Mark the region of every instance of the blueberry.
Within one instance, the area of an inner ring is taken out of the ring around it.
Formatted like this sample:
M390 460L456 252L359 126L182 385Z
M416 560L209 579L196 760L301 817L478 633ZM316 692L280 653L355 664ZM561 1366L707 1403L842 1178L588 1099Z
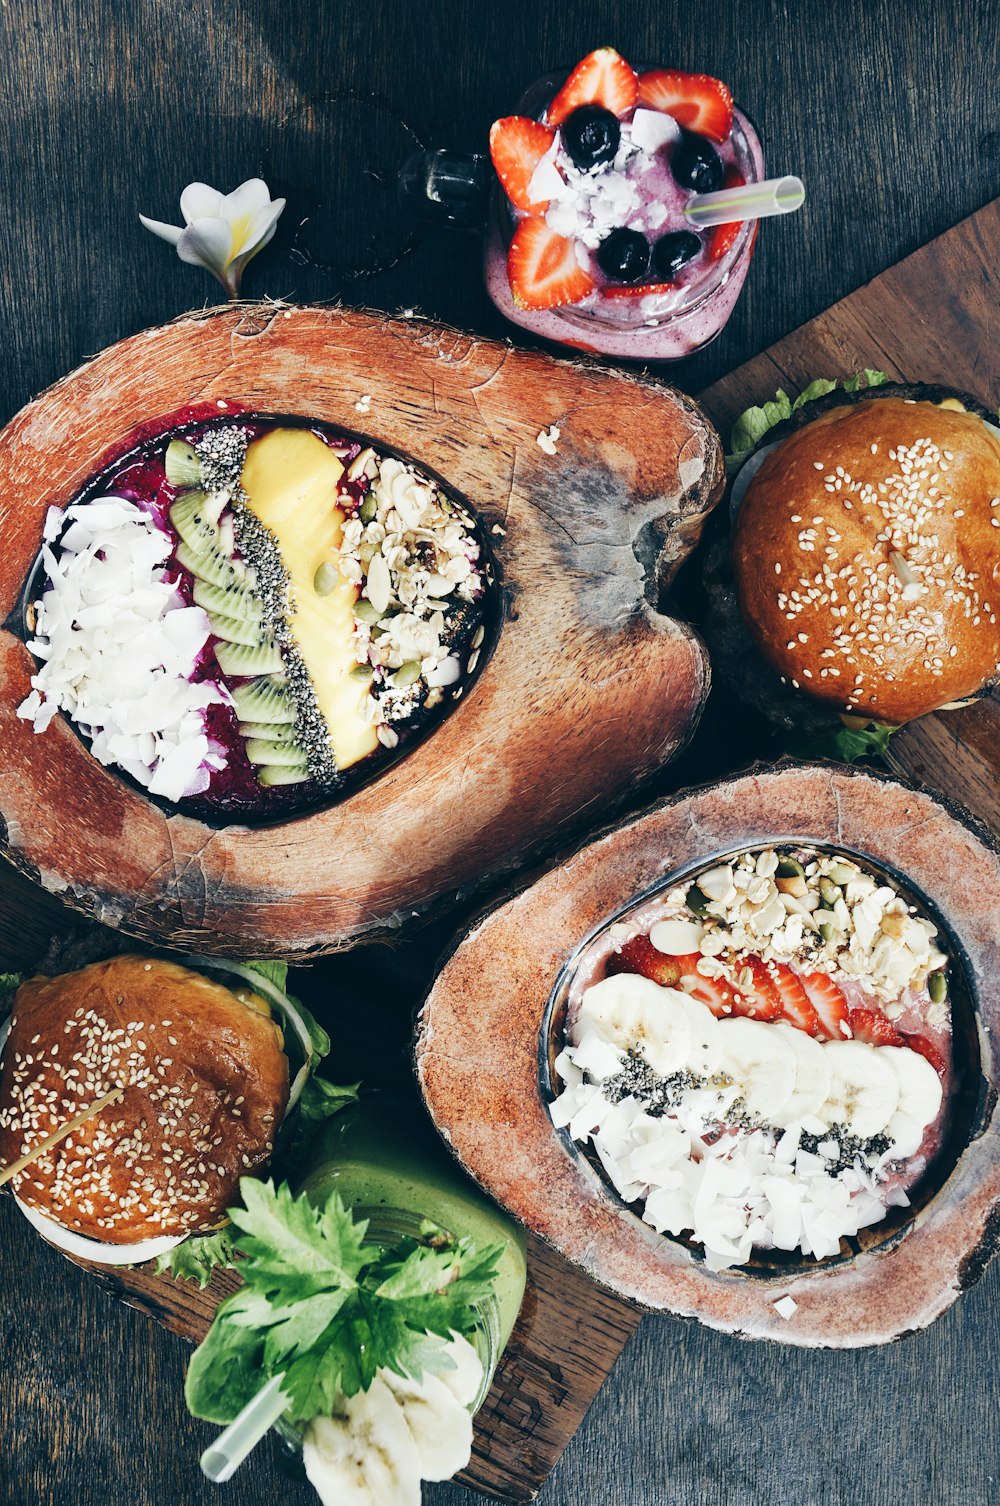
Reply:
M561 125L561 142L572 161L579 169L587 169L599 164L612 161L616 154L620 140L620 127L617 118L607 110L595 105L585 105L572 112Z
M671 170L676 181L683 186L701 193L713 192L722 187L724 172L722 160L709 142L704 138L685 131L682 141L675 148L671 160Z
M598 247L596 255L599 266L608 277L617 281L627 283L637 282L645 276L649 269L650 249L647 239L639 232L625 228L621 228L612 232Z
M664 281L669 281L691 260L701 251L701 241L698 235L687 229L666 234L655 243L652 254L653 266L658 277Z

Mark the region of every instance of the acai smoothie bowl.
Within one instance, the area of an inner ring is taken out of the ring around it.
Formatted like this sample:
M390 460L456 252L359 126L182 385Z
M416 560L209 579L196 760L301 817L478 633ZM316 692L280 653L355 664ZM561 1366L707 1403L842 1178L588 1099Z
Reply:
M993 839L964 813L891 777L834 765L787 765L760 769L666 800L606 830L474 923L445 962L421 1012L416 1067L430 1111L464 1166L536 1233L620 1296L739 1335L807 1346L850 1347L884 1343L927 1325L981 1275L994 1251L1000 1195L1000 1126L991 1033L1000 1022L1000 946L993 911L1000 861Z
M24 591L25 640L38 665L17 712L43 739L54 716L66 715L96 758L158 799L213 824L282 819L350 793L430 730L464 689L491 645L493 565L470 506L415 462L322 421L251 411L223 400L150 421L120 443L67 505L48 508L41 551Z

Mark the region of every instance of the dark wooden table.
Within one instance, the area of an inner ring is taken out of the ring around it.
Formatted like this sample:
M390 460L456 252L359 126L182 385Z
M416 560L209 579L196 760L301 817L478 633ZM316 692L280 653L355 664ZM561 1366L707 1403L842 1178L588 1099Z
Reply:
M726 76L759 125L774 170L801 172L811 199L797 219L765 227L746 291L725 334L672 378L695 392L1000 192L1000 129L996 122L1000 43L991 7L977 0L901 5L898 0L718 1L709 7L670 0L569 0L550 8L521 0L353 6L326 0L207 0L188 8L162 0L62 0L58 7L4 0L0 129L4 359L0 372L0 418L104 344L215 297L213 284L140 230L137 212L173 220L180 187L197 177L228 189L259 170L291 199L279 236L248 272L246 293L419 310L486 334L505 332L481 288L477 241L441 228L397 264L363 281L295 259L295 224L310 216L303 239L314 260L392 259L388 217L360 218L359 169L360 122L375 134L368 169L393 164L411 141L473 149L533 75L609 40L627 54ZM1000 1264L930 1331L884 1351L825 1355L747 1344L665 1319L645 1321L540 1499L548 1506L754 1506L765 1499L779 1506L983 1506L995 1497L1000 1460L994 1357L1000 1350ZM208 1431L186 1417L181 1390L185 1346L110 1300L92 1282L42 1245L6 1198L0 1200L0 1500L7 1506L252 1506L313 1501L311 1490L279 1475L266 1446L222 1495L196 1469ZM394 951L377 947L325 964L325 978L368 1001L364 1012L345 1011L344 1064L373 1075L365 1041L381 1038L380 1076L406 1080L409 1012L447 931L439 925ZM731 709L716 695L694 745L659 783L664 790L709 777L763 749L761 730L744 719L737 749ZM0 959L31 961L68 921L58 902L37 895L26 925L21 882L3 878ZM359 129L323 137L321 96L348 91ZM428 1488L430 1506L465 1506L478 1498L455 1486Z

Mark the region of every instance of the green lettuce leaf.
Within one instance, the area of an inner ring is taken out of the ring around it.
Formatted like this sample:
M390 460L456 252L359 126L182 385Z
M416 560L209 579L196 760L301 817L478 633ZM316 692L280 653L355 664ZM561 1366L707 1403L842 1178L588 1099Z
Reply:
M153 1268L157 1274L169 1274L177 1279L195 1281L201 1289L207 1286L215 1270L232 1266L234 1258L234 1243L235 1231L228 1226L214 1233L190 1236L172 1249L156 1258Z
M790 755L802 758L826 758L851 764L858 761L884 759L888 748L889 741L896 727L883 723L873 722L862 728L841 727L835 734L787 749Z
M273 984L282 992L286 992L288 969L288 964L282 961L262 960L250 960L243 965L259 974Z
M734 423L730 438L730 452L726 456L727 474L733 476L768 432L807 403L827 394L839 386L846 392L856 392L863 388L881 385L888 380L887 374L866 368L862 371L839 382L824 378L815 379L792 401L782 388L777 391L773 400L747 409Z

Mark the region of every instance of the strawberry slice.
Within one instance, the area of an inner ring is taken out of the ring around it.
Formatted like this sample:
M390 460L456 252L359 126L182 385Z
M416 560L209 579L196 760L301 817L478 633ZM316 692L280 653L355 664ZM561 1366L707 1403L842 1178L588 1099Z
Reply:
M946 1076L947 1068L945 1059L935 1045L926 1038L918 1034L903 1032L902 1037L903 1044L912 1050L924 1056L942 1079Z
M669 114L684 128L720 143L730 136L733 117L733 97L727 86L714 77L671 70L654 70L640 75L638 79L638 103L642 106Z
M603 296L610 298L637 298L670 292L674 289L675 284L668 282L639 285L607 285L602 290Z
M878 1009L856 1008L849 1011L849 1021L854 1038L875 1046L904 1046L904 1039L887 1018Z
M511 116L496 121L491 128L489 141L491 158L501 184L510 202L522 210L543 210L547 201L535 201L529 195L529 185L539 162L552 145L556 134L547 127L527 117Z
M783 1011L782 1001L766 965L759 957L749 957L741 960L739 967L740 974L746 968L752 975L752 982L747 986L742 983L736 986L736 1001L733 1012L738 1015L760 1020L774 1020L781 1016Z
M544 219L533 217L522 221L511 242L508 253L507 270L514 302L519 307L531 310L541 310L578 302L595 288L594 281L578 262L574 242L558 235L550 229Z
M773 983L782 1004L783 1017L796 1028L814 1036L821 1035L821 1026L818 1014L797 974L787 964L771 961L769 968Z
M576 109L584 105L598 105L620 118L630 111L637 102L639 83L637 76L628 63L612 48L605 47L592 52L577 65L553 100L547 112L549 124L556 128Z
M664 954L654 947L648 935L640 935L630 939L608 957L606 967L608 975L627 973L637 974L653 981L663 987L677 987L683 971L682 964L689 964L692 959L675 957Z
M709 237L706 254L709 262L716 262L722 259L736 242L744 222L738 221L731 223L719 225L713 228ZM723 188L743 187L747 181L743 174L731 167L725 172Z
M743 1002L742 996L726 978L708 978L697 972L696 965L700 959L698 953L676 959L684 969L679 986L692 997L705 1004L717 1018L723 1018L735 1015Z
M852 1033L848 1019L848 1008L846 998L837 984L825 973L816 972L801 976L802 985L817 1015L821 1034L827 1038L839 1040L851 1038Z

